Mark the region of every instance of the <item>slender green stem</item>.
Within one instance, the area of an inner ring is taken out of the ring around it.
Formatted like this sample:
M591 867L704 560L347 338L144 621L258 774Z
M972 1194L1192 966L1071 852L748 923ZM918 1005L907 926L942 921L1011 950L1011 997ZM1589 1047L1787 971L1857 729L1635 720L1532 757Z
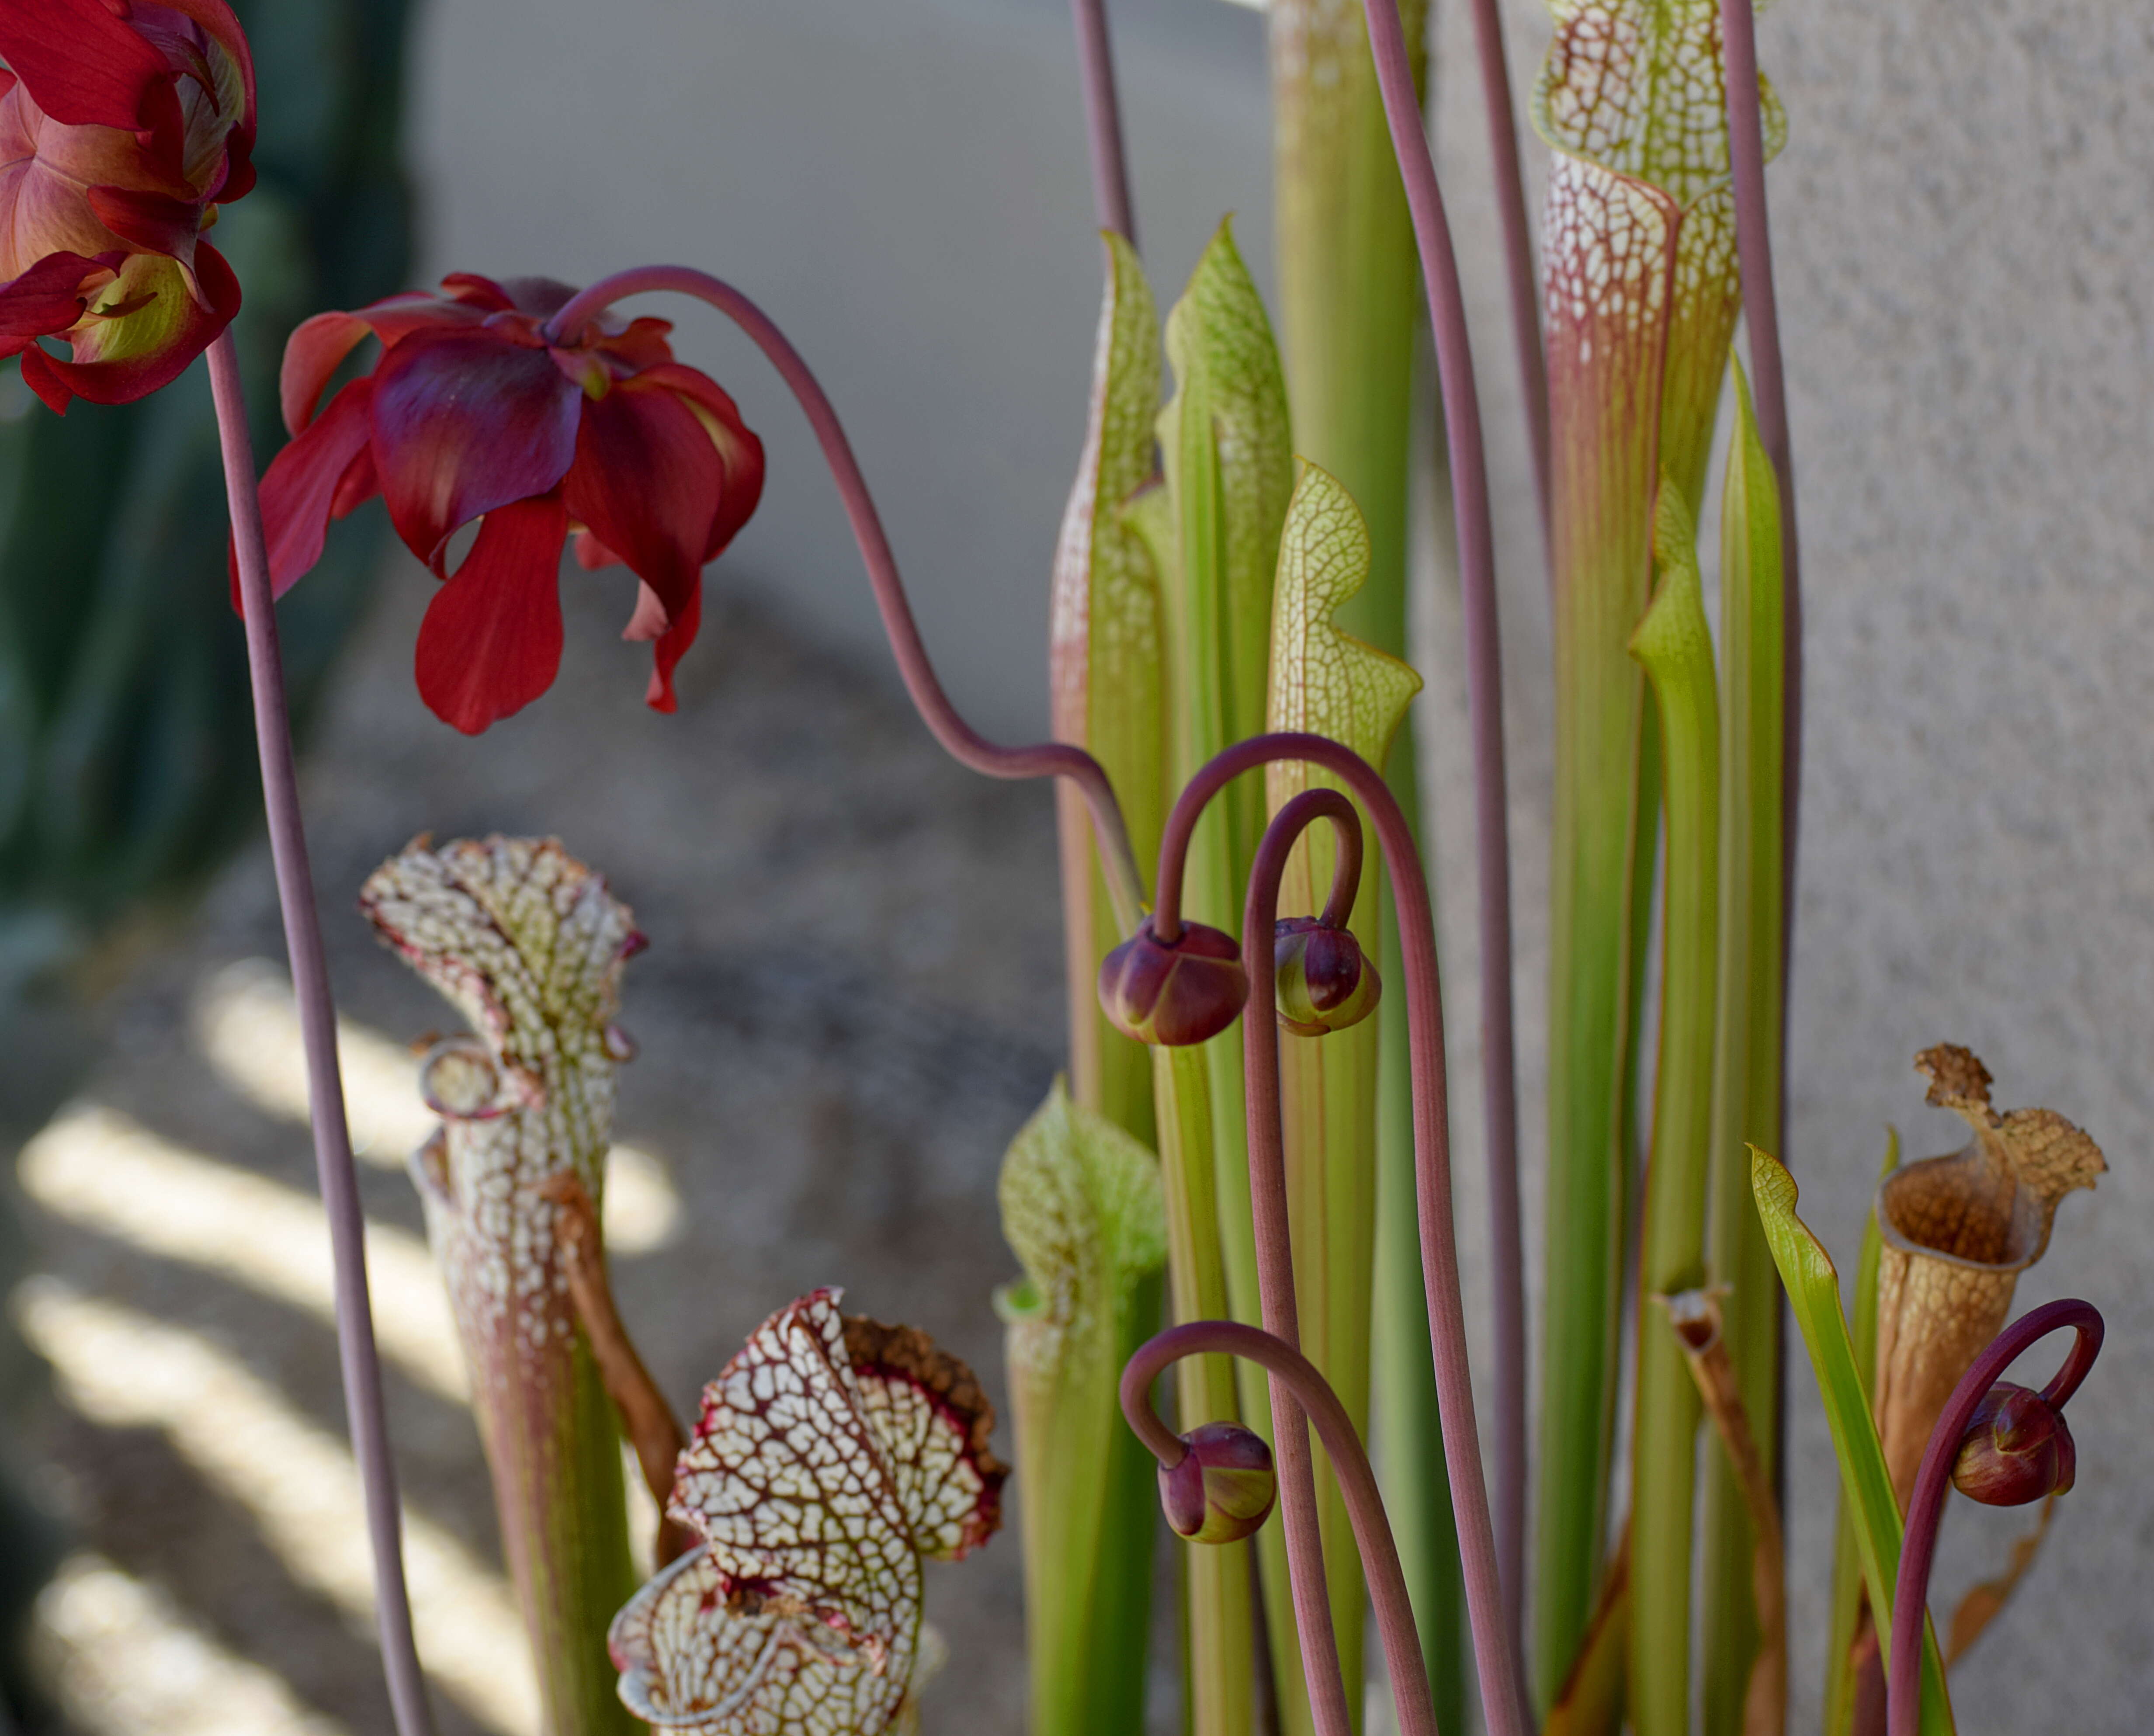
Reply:
M1661 1011L1640 1267L1641 1295L1672 1295L1702 1283L1711 1116L1718 943L1719 764L1718 700L1710 631L1704 614L1693 524L1676 488L1662 483L1655 540L1661 574L1658 595L1631 644L1654 686L1661 719L1667 796L1668 862L1663 930ZM1636 1736L1683 1736L1689 1730L1692 1549L1699 1399L1679 1342L1651 1310L1639 1312L1636 1419L1632 1440L1631 1591L1629 1670L1630 1717Z
M1769 1253L1748 1190L1748 1146L1777 1139L1782 1096L1783 917L1783 609L1777 482L1756 430L1746 382L1737 370L1738 414L1723 498L1721 574L1723 729L1722 931L1712 1155L1714 1175L1707 1275L1723 1294L1723 1334L1769 1480L1777 1468L1779 1291ZM1744 1493L1724 1456L1707 1457L1704 1512L1702 1673L1707 1736L1740 1736L1759 1631L1752 1586L1756 1543Z
M1228 1318L1225 1274L1220 1254L1213 1167L1213 1116L1204 1056L1198 1049L1157 1047L1152 1050L1168 1224L1170 1290L1177 1322ZM1248 1736L1253 1715L1253 1608L1248 1549L1239 1544L1187 1551L1187 1672L1185 1694L1189 1736ZM1177 1404L1185 1429L1203 1422L1236 1422L1241 1416L1233 1361L1222 1354L1191 1357L1177 1367Z
M1853 1728L1857 1679L1852 1653L1861 1634L1866 1606L1862 1568L1853 1504L1844 1486L1839 1494L1834 1560L1832 1614L1828 1641L1827 1668L1822 1725L1823 1736L1847 1736ZM1866 1214L1856 1270L1851 1335L1855 1364L1866 1402L1873 1399L1882 1232L1875 1210ZM1891 1130L1880 1182L1898 1167L1901 1149L1897 1130Z

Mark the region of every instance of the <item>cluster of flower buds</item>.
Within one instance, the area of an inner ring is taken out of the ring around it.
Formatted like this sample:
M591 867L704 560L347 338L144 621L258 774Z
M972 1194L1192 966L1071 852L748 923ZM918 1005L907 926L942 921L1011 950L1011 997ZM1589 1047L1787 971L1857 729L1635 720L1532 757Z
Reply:
M1116 1029L1136 1041L1175 1047L1202 1043L1226 1030L1243 1010L1249 988L1238 946L1229 934L1202 924L1185 922L1173 942L1161 941L1149 922L1103 960L1097 984L1101 1008ZM1319 1036L1351 1026L1366 1017L1378 1003L1381 987L1376 971L1349 929L1314 916L1279 920L1275 926L1274 959L1277 1014L1284 1029L1304 1036Z
M1274 956L1278 1019L1285 1029L1304 1036L1321 1036L1358 1024L1376 1007L1381 993L1380 978L1352 932L1342 924L1330 924L1316 916L1279 920L1275 926Z
M1227 1544L1246 1539L1259 1529L1274 1505L1278 1488L1271 1450L1260 1436L1239 1424L1216 1422L1202 1425L1182 1437L1187 1453L1177 1465L1158 1470L1161 1504L1171 1527L1183 1539L1206 1544Z
M2070 1490L2075 1478L2075 1447L2061 1411L2037 1391L2009 1382L1999 1382L1985 1395L1963 1435L1952 1474L1955 1485L1969 1498L1989 1506L2017 1506Z

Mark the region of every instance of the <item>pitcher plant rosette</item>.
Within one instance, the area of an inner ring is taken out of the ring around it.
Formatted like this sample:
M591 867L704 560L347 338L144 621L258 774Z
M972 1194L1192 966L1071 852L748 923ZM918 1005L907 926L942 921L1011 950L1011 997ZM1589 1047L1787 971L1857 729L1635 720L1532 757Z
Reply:
M1034 1736L1142 1728L1151 1681L1151 1582L1161 1512L1182 1549L1174 1596L1182 1727L1196 1736L1340 1736L1362 1728L1367 1652L1377 1652L1402 1735L1770 1736L1789 1694L1782 1298L1824 1402L1841 1483L1825 1735L1952 1728L1946 1667L1990 1626L2083 1467L2065 1413L2101 1340L2082 1301L2010 1318L2014 1282L2047 1246L2060 1201L2104 1167L2095 1141L2060 1115L1993 1110L1980 1062L1948 1044L1922 1052L1932 1101L1957 1110L1973 1141L1963 1152L1887 1170L1851 1296L1799 1210L1782 1146L1785 1003L1801 723L1799 544L1765 204L1765 161L1789 129L1758 65L1748 0L1555 0L1550 48L1528 107L1554 153L1536 259L1494 0L1475 0L1513 347L1547 537L1556 723L1539 1472L1528 1481L1529 1351L1518 1173L1508 794L1490 491L1465 296L1422 113L1425 8L1272 0L1279 317L1275 324L1229 225L1162 316L1137 247L1104 0L1072 0L1105 269L1078 472L1052 544L1052 742L1001 746L979 734L942 691L834 400L772 315L728 280L676 265L637 267L587 287L460 273L415 292L307 320L281 377L290 438L258 480L229 330L241 288L207 237L251 182L257 95L246 37L222 0L0 0L0 349L54 409L129 401L206 355L225 446L232 584L248 643L272 841L332 1235L350 1425L370 1524L383 1655L399 1736L433 1728L405 1590L380 1374L366 1307L361 1224L285 709L273 600L319 561L334 523L376 498L438 585L414 649L419 697L442 721L473 735L539 699L562 655L564 554L625 569L625 636L652 645L650 704L676 707L675 672L702 625L704 573L760 500L764 449L731 396L675 355L668 325L620 305L654 293L715 308L751 340L797 400L834 479L908 692L936 738L997 778L1059 779L1071 1044L1066 1075L1017 1135L1000 1179L1003 1218L1022 1276L997 1292L1013 1417ZM924 1619L926 1567L987 1542L1009 1475L974 1373L919 1332L842 1314L835 1288L788 1302L755 1329L684 1430L638 1351L609 1283L601 1210L619 1070L635 1047L615 1021L627 959L646 943L597 871L551 840L420 838L368 881L361 904L380 934L470 1022L432 1042L419 1087L442 1128L411 1162L471 1376L549 1736L641 1724L706 1736L876 1736L933 1722L922 1700L947 1648ZM1454 1222L1445 1003L1425 867L1412 704L1422 676L1406 661L1412 418L1441 404L1474 785L1488 1292L1468 1298ZM2039 1526L1954 1615L1944 1644L1924 1621L1930 1565L1947 1493L2043 1506ZM639 1590L620 1447L663 1514ZM2047 1385L2002 1378L2014 1356L2069 1326L2074 1348ZM1469 1305L1488 1329L1486 1461L1467 1351ZM1716 564L1701 555L1710 460L1725 421Z

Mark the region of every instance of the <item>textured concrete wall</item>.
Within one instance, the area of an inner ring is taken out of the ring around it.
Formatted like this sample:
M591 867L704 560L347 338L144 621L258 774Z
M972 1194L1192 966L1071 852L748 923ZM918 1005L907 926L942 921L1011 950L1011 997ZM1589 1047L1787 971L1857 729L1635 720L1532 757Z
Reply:
M2144 1592L2154 1515L2141 1472L2154 1427L2154 1184L2146 1173L2154 977L2148 652L2154 648L2154 502L2147 459L2154 380L2154 13L2117 0L1783 0L1761 23L1762 52L1793 121L1772 185L1805 547L1810 686L1789 1156L1827 1241L1850 1256L1888 1119L1919 1156L1959 1143L1907 1069L1918 1047L1958 1039L1990 1059L2002 1103L2054 1105L2090 1128L2115 1166L2096 1197L2072 1200L2023 1300L2077 1291L2110 1310L2113 1345L2075 1412L2084 1469L2021 1606L1959 1676L1963 1729L2131 1731L2154 1667L2154 1620ZM439 263L585 277L630 261L673 257L728 273L783 312L853 426L952 688L992 728L1037 727L1047 554L1080 429L1095 279L1073 63L1059 0L432 0L421 118ZM1171 293L1219 211L1238 207L1252 261L1264 268L1266 150L1260 20L1207 0L1150 0L1118 8L1145 241L1162 291ZM1515 756L1526 1101L1537 1103L1548 770L1546 612L1511 380L1463 8L1441 8L1437 132L1473 289L1498 488ZM770 500L729 567L843 641L873 654L872 624L833 500L788 405L741 346L688 316L687 349L736 387L773 452ZM1449 605L1432 576L1426 611L1429 739L1454 984L1470 983L1470 855ZM1794 1368L1799 1708L1815 1701L1830 1473L1807 1369ZM1968 1511L1955 1518L1946 1576L1956 1587L2003 1555L2014 1521ZM1546 38L1538 5L1506 0L1521 86ZM1469 995L1459 995L1460 1063L1472 1065Z

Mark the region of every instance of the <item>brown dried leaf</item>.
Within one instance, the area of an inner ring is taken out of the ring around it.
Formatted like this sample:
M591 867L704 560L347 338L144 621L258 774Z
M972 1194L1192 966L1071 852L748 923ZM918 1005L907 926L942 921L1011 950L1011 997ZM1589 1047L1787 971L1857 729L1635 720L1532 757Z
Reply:
M1903 1166L1880 1187L1876 1211L1881 1234L1875 1411L1897 1498L1905 1508L1930 1431L1962 1374L2006 1321L2019 1274L2044 1253L2059 1202L2076 1187L2090 1187L2106 1166L2095 1141L2062 1116L2040 1108L1998 1113L1990 1102L1991 1075L1977 1056L1956 1045L1939 1045L1919 1054L1916 1069L1930 1081L1928 1101L1962 1115L1975 1139L1959 1152Z

